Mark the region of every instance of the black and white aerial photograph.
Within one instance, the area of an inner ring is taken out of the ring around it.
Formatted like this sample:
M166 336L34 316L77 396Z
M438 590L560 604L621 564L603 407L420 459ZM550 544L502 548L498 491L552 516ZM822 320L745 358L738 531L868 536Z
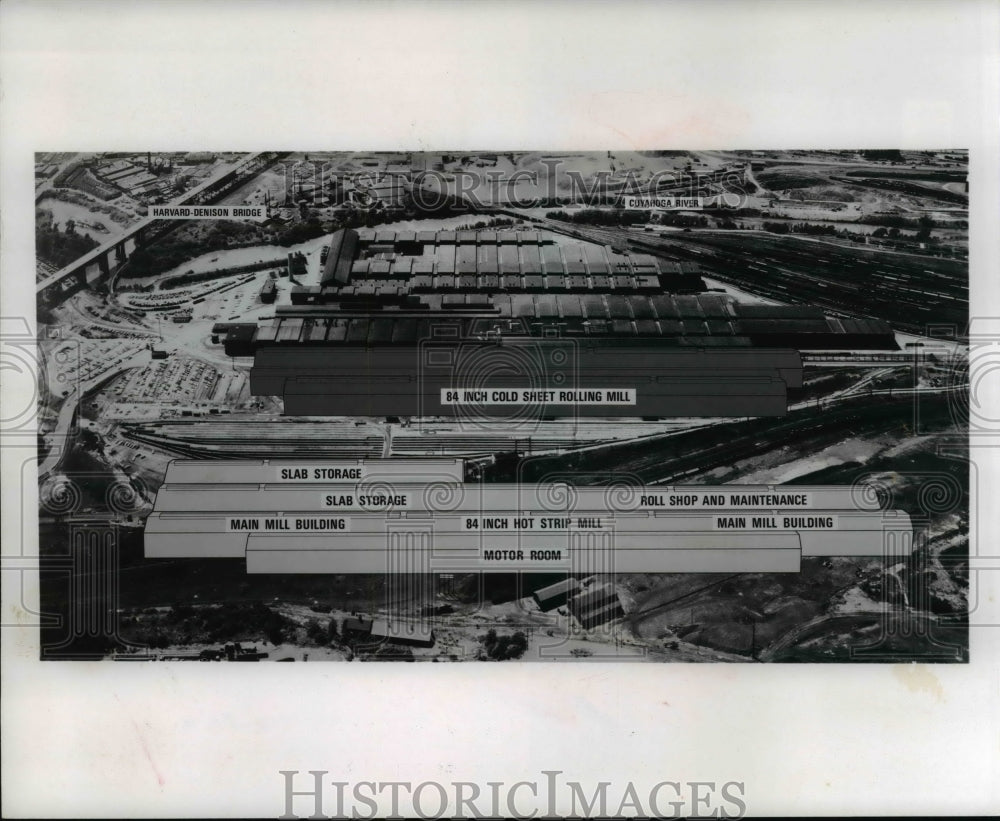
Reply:
M517 818L996 817L1000 808L1000 392L1000 5L994 0L527 1L273 0L1 0L0 8L0 815L4 818Z
M42 630L42 659L305 661L963 662L968 660L968 457L966 449L969 155L961 148L859 150L302 152L298 151L36 153L35 239L40 381L38 388L39 507L43 610L64 616Z

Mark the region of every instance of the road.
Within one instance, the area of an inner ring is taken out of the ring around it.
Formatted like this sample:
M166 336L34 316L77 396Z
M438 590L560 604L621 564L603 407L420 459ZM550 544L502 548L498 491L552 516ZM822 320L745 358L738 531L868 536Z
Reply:
M78 388L74 386L64 401L57 418L56 426L47 437L51 444L48 454L38 468L38 474L39 482L43 480L51 473L57 470L65 457L71 445L71 427L79 407L80 395Z
M68 276L79 270L81 266L89 264L112 251L114 248L160 220L152 217L147 217L132 225L122 233L80 257L50 276L36 283L36 293L42 293ZM179 205L187 203L208 188L214 185L224 176L256 160L262 152L254 152L233 165L225 165L215 174L197 186L171 201L168 205Z
M911 636L926 636L929 644L935 627L938 623L937 617L923 612L906 609L852 614L826 614L818 616L784 634L758 654L759 661L764 662L772 661L785 651L811 637L815 638L835 627L845 638L852 630L871 626L873 623L881 621L886 634L891 634L890 624L902 623L899 633ZM870 643L866 640L856 649L861 650ZM942 646L939 651L947 655Z
M37 203L43 194L54 189L53 182L67 167L73 163L86 158L91 155L84 153L82 154L73 154L68 158L59 163L56 172L35 189L35 202Z
M766 187L759 182L753 173L752 169L752 165L749 161L746 166L745 176L746 174L746 180L756 186L757 190L756 194L759 196L765 196L771 193Z
M109 320L95 318L81 309L74 299L70 299L63 303L63 308L76 315L76 319L81 325L96 327L119 334L124 330L134 333L146 335L152 338L158 337L157 332L146 327L127 322L113 322ZM59 325L66 325L64 321Z
M81 384L73 385L64 400L57 417L56 426L46 437L51 444L49 452L38 468L39 482L58 469L70 448L75 435L72 426L80 405L86 394L124 371L145 365L149 363L149 353L144 351L113 369L103 372L93 379Z
M888 376L894 372L897 368L889 367L871 371L856 382L841 390L819 397L805 400L788 406L788 410L793 411L820 404L826 405L860 393L865 386L878 379ZM882 393L890 393L889 389L880 389L876 391L870 391L871 394ZM895 394L909 389L895 389Z

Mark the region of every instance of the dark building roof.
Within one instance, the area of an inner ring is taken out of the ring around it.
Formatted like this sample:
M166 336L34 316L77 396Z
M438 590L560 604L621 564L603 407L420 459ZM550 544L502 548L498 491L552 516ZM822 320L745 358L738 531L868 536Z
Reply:
M300 340L303 319L351 321L355 331L344 337L328 336L325 341L365 344L410 343L429 337L442 312L470 311L481 315L479 319L461 318L463 336L500 332L542 337L548 327L558 328L560 336L598 338L660 338L664 344L742 347L750 345L820 349L857 347L896 349L892 330L883 320L830 318L811 308L808 313L795 306L763 306L749 318L732 297L631 294L627 295L536 292L466 292L455 288L464 277L436 276L435 291L408 295L390 280L369 280L360 286L350 286L352 299L395 299L394 310L374 310L359 303L353 310L345 299L338 310L318 305L280 306L273 322L259 326L254 341L258 346ZM377 332L370 335L367 319L378 318ZM426 317L417 318L401 312L427 311Z
M826 317L820 308L810 306L742 304L726 293L693 293L675 277L691 276L704 287L695 267L592 245L547 245L537 232L492 231L426 232L344 229L333 234L319 287L293 287L290 306L279 306L275 321L261 326L254 337L246 341L244 333L226 336L227 351L280 344L401 345L428 338L434 319L462 315L462 336L497 332L496 328L515 322L518 328L501 332L539 337L555 331L559 336L608 340L641 339L672 347L765 347L811 349L897 349L891 326L881 320ZM337 320L336 327L322 337L294 320ZM392 244L401 240L409 244L426 243L422 253L414 256ZM413 312L426 312L427 319L413 320Z
M574 615L580 616L590 611L603 607L612 602L617 602L617 594L613 586L609 584L590 587L569 600L569 606Z
M429 625L417 623L409 623L391 622L386 619L379 618L374 621L370 635L373 640L385 640L392 643L425 647L433 646L435 639L433 631Z
M323 286L335 283L345 285L350 281L352 267L358 248L358 233L352 229L343 229L333 234L329 251L320 282Z
M588 630L599 625L624 615L624 611L620 601L616 600L596 609L591 610L579 615L578 619L583 627Z
M373 623L370 621L366 621L353 617L349 617L344 620L342 627L342 631L345 635L349 633L360 633L366 635L371 634Z
M547 587L536 590L533 594L533 598L542 610L550 610L560 606L566 602L569 596L574 595L580 588L580 584L577 579L570 577Z

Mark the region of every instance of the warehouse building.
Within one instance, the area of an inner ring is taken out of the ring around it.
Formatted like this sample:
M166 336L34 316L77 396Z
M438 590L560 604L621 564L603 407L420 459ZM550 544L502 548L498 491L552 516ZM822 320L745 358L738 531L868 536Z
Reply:
M569 610L585 629L589 629L624 615L624 611L615 588L610 584L603 584L590 587L569 599L568 604Z
M342 285L350 281L351 267L357 251L358 235L356 231L346 229L337 232L333 235L329 249L327 253L321 278L321 286Z
M577 617L582 627L586 630L591 630L601 625L624 616L624 611L620 601L616 597L614 601L609 602L603 606L581 613Z
M581 588L577 579L571 577L535 591L532 595L534 600L541 610L546 612L565 605L570 597L577 594Z
M694 263L669 261L580 242L555 243L553 235L537 231L408 231L344 229L333 234L319 286L296 286L291 292L291 306L280 306L274 322L301 319L337 329L355 321L352 333L333 331L322 339L311 333L308 342L372 344L408 342L420 313L430 319L444 315L525 319L532 333L546 331L563 335L662 338L684 345L896 350L897 346L891 328L881 320L827 317L819 307L743 304L725 293L709 291ZM263 344L271 341L264 332L259 337Z
M365 621L363 617L349 617L344 620L341 630L343 637L347 640L364 640L368 638L372 631L373 621Z
M370 638L373 642L386 642L403 645L422 647L432 647L435 642L435 636L430 626L424 624L394 621L382 618L376 618L372 623Z
M596 245L573 242L557 244L553 235L536 231L407 231L342 229L332 236L319 286L297 288L291 297L294 304L319 304L376 296L382 301L388 297L437 292L450 293L512 291L536 292L645 291L699 292L706 289L695 264L660 261L648 254L631 254Z
M278 305L274 318L259 324L233 324L225 334L225 351L232 356L254 355L251 393L284 397L286 414L380 416L461 415L464 406L444 404L440 392L455 387L456 367L468 358L519 355L538 343L566 340L570 367L549 369L569 388L611 387L628 375L638 400L628 407L581 410L575 406L547 406L543 415L690 416L777 416L787 412L787 389L801 386L801 350L898 350L891 327L881 320L828 317L817 307L747 304L724 292L708 291L696 266L577 241L556 242L550 233L538 231L409 231L344 229L333 234L318 286L294 286L290 305ZM432 362L427 346L450 347ZM535 382L504 387L549 387Z
M632 283L632 292L531 293L527 292L464 293L441 290L404 298L398 286L366 286L361 292L370 302L342 302L337 311L299 310L292 306L279 306L274 319L260 326L255 337L260 344L272 342L277 329L322 327L326 332L323 337L311 332L285 340L303 344L317 343L358 344L367 347L377 344L408 344L431 336L433 327L475 315L502 320L521 320L528 335L543 336L546 328L560 336L608 338L659 338L680 346L717 347L792 347L798 349L897 350L894 335L888 324L880 320L828 317L818 308L807 306L748 305L724 293L681 295L655 293L654 283Z

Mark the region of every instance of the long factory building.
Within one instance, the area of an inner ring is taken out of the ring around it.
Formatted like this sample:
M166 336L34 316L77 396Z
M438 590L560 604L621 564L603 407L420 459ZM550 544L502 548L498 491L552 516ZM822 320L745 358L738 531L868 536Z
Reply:
M912 524L906 512L880 509L879 503L843 486L631 486L628 493L615 493L613 488L536 484L480 484L462 482L462 465L456 460L397 459L393 460L192 462L181 460L171 463L144 528L146 558L244 558L249 573L407 573L532 570L578 573L625 572L798 572L802 556L906 556L912 551Z
M801 385L800 350L894 350L898 347L889 324L879 320L828 317L817 307L746 304L725 293L708 290L696 266L582 242L556 243L553 235L538 231L355 231L347 228L333 235L318 286L295 286L290 304L278 306L274 318L259 325L238 323L226 326L225 349L230 356L255 356L250 388L255 395L281 395L289 415L450 415L503 416L489 393L483 403L446 403L447 392L468 388L533 389L539 401L523 401L541 416L777 416L787 412L787 388ZM604 399L610 390L634 391L624 403L546 400L549 388L588 390Z

